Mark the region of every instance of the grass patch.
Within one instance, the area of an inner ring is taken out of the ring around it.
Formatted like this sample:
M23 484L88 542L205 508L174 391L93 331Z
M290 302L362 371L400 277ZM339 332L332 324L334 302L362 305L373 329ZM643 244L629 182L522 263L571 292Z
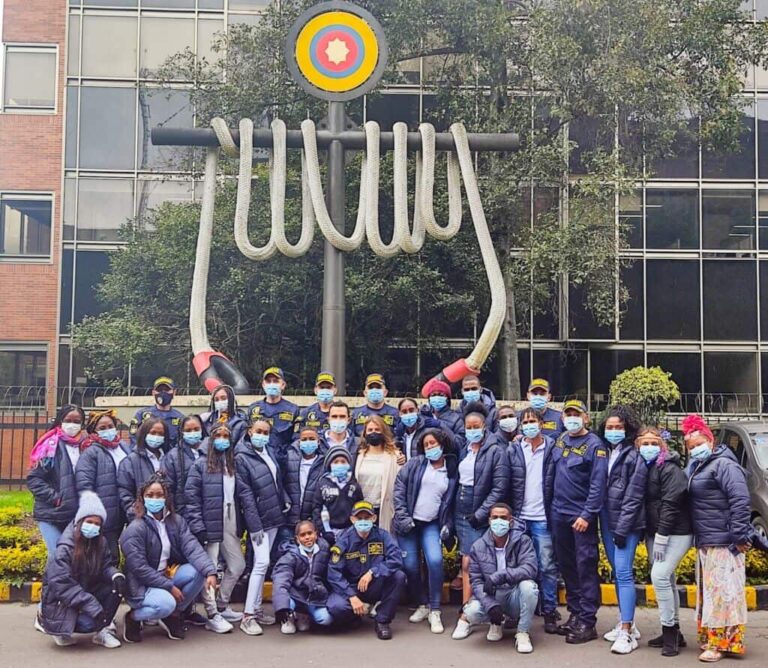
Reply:
M22 490L20 491L0 491L0 509L12 507L21 507L25 513L31 513L33 508L33 498L30 492L26 490Z

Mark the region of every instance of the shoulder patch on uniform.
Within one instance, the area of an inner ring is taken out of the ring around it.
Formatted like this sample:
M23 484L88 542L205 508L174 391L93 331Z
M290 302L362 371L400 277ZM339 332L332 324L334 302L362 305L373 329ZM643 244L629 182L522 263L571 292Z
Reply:
M357 417L356 422L356 424L363 424L366 422L367 416L361 414Z
M332 563L338 563L341 558L341 550L338 546L334 546L330 548L331 559Z
M601 457L605 458L607 455L606 449L602 448L597 448L595 452L597 457Z
M294 414L291 412L282 412L278 414L278 418L282 420L291 422L294 418Z
M542 429L546 429L553 430L557 427L554 421L546 421L548 422L543 422L542 427Z
M359 551L354 551L356 552L351 552L347 553L344 555L346 560L350 560L359 559L361 555Z
M384 415L382 418L384 422L388 425L392 425L394 422L394 417L391 415Z
M368 546L368 554L372 556L377 555L383 555L384 553L383 542L371 542Z

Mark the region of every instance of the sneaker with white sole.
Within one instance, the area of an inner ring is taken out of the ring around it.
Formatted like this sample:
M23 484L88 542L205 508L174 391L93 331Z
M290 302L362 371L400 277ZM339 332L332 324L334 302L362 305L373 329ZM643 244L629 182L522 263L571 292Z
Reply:
M427 619L430 613L430 608L425 605L419 605L413 613L409 616L409 622L414 623L418 623L422 622Z
M263 630L255 616L251 614L244 614L242 621L240 623L240 630L249 635L255 636L263 634Z
M223 609L219 610L219 614L227 621L231 623L236 623L242 620L243 614L239 612L233 610L228 606Z
M515 636L515 645L517 652L525 654L533 652L533 646L531 642L530 635L526 632L517 632Z
M45 634L46 633L41 621L40 617L39 612L38 612L35 617L34 626L35 630L36 630L41 633Z
M611 652L618 654L628 654L638 648L638 641L625 630L621 630L616 640L612 645Z
M311 626L311 621L309 615L305 613L296 613L296 627L299 632L306 632L310 630Z
M76 640L69 635L55 635L54 640L56 645L62 647L74 645L76 644Z
M281 633L287 635L291 635L296 634L297 630L296 625L292 617L287 617L281 624L280 629Z
M441 611L437 610L435 611L430 611L428 617L428 621L430 628L430 632L437 634L442 634L444 631L444 627L442 623L441 615Z
M205 629L215 633L222 634L231 632L234 628L232 624L226 620L224 618L219 612L207 618Z
M615 627L610 630L603 635L604 640L614 643L618 639L620 630L621 630L622 626L621 622L618 622ZM641 640L641 634L633 622L630 632L631 637L636 640Z
M254 612L254 616L259 624L263 626L270 626L276 624L276 618L273 616L265 612L263 608L259 608Z
M497 642L502 640L503 636L503 626L501 625L489 624L489 628L486 637L487 640L491 642Z
M467 638L471 634L472 630L472 625L466 620L460 617L452 634L452 639L458 640Z
M106 627L92 636L92 643L109 649L113 649L121 647L122 644L109 627Z

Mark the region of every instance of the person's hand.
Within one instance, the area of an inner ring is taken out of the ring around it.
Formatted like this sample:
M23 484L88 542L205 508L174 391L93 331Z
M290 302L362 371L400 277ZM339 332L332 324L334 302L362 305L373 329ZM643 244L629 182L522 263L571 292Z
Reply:
M329 546L333 546L335 543L336 537L334 533L332 532L324 532L323 534L323 538L328 542Z
M206 579L206 588L214 593L216 591L218 584L218 579L216 575L209 575Z
M251 534L251 537L256 546L260 546L263 542L265 537L265 532L262 530Z
M488 610L487 613L490 623L497 626L502 624L504 616L503 611L500 605L495 605Z
M416 526L414 521L412 518L408 518L406 522L404 524L402 533L406 534L411 532L415 527Z
M484 581L483 591L486 595L490 596L494 596L497 588L491 577L486 577Z
M443 526L440 531L440 539L443 543L447 542L450 538L451 534L450 530L448 526Z
M481 521L473 514L468 517L468 522L472 528L477 529L481 528Z
M116 573L112 578L112 592L121 598L124 596L126 585L126 579L123 573Z
M625 549L627 542L627 537L619 534L614 534L613 541L616 547L620 549Z
M203 531L196 533L195 536L200 544L204 546L208 543L208 539L207 532Z
M739 552L743 554L747 552L750 548L751 547L750 543L739 543L741 544L736 544L736 548Z
M572 524L572 528L577 532L582 533L586 532L589 526L589 522L580 517Z
M403 466L406 462L406 457L404 453L400 451L398 451L396 458L396 462L398 466Z
M373 579L373 573L369 570L359 579L357 587L359 591L365 593Z
M653 547L653 552L652 556L654 562L663 562L665 558L669 537L657 533L654 538Z
M365 606L361 599L356 596L352 596L349 600L353 611L355 615L360 616L365 615Z
M431 416L424 417L424 428L440 428L441 424L439 420Z
M177 586L173 586L170 593L178 604L182 603L184 598L183 593Z

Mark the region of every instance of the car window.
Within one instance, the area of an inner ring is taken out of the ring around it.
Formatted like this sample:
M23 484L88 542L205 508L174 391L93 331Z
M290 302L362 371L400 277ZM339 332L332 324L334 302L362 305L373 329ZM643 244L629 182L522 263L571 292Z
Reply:
M768 433L758 433L754 434L751 434L754 446L756 456L759 466L763 469L768 469Z
M724 443L733 451L738 461L742 466L746 466L747 463L745 447L743 442L739 435L734 431L729 429L725 429L723 434L722 441Z

